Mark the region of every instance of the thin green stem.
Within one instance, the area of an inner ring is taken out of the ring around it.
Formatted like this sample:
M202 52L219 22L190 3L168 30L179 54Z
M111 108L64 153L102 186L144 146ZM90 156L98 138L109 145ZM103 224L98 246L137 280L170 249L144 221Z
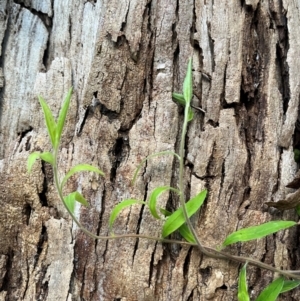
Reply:
M223 256L213 253L210 252L206 250L199 239L195 230L188 216L185 203L184 182L184 169L185 147L185 143L187 131L188 119L190 107L190 103L186 103L184 113L184 118L181 136L180 146L179 153L180 160L179 171L179 182L180 198L180 202L182 209L185 221L190 231L193 235L197 245L201 253L210 257L218 258L222 258Z

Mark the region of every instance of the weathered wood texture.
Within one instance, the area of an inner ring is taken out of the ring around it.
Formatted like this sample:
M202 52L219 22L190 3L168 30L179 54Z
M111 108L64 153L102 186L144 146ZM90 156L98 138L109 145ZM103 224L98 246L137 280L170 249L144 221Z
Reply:
M194 105L202 107L207 113L196 112L188 132L186 170L187 195L191 197L206 187L210 193L201 212L193 221L201 239L209 246L217 247L229 232L240 228L279 218L298 220L293 210L282 213L263 204L283 199L294 190L286 187L298 169L293 157L293 139L298 115L300 55L299 38L300 23L299 2L291 0L274 1L134 0L55 1L0 0L0 7L0 119L0 204L0 300L236 300L238 269L236 264L204 257L195 249L171 245L162 245L153 241L129 239L110 241L94 241L77 229L58 200L53 184L53 176L48 164L37 163L31 175L26 173L26 160L30 152L50 148L36 94L43 95L56 115L70 85L75 88L61 147L60 168L62 174L75 164L85 162L98 166L106 172L105 179L88 173L72 178L67 189L80 189L90 201L91 209L77 208L75 213L90 231L107 236L109 214L117 203L126 198L146 199L153 188L159 185L177 185L178 172L175 160L169 156L153 159L145 165L135 187L130 187L130 180L137 165L146 156L157 151L178 149L182 112L171 99L171 91L180 91L189 57L193 56ZM250 256L285 269L299 269L299 253L297 227L258 241L228 248L228 252ZM134 206L123 211L115 224L115 233L138 233L160 236L161 222L153 219L145 208ZM249 267L249 283L252 298L273 279L271 273ZM178 200L173 196L164 195L160 201L161 207L178 208ZM280 300L300 300L300 292L295 290Z

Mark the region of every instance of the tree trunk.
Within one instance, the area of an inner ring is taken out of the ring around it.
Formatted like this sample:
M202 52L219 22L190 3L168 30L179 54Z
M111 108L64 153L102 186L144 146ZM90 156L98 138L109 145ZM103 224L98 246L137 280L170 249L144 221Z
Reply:
M297 2L292 0L274 1L135 0L71 1L1 0L0 5L0 98L1 102L0 115L0 192L0 300L137 300L141 301L184 300L237 300L238 264L206 257L195 248L173 244L163 244L145 239L93 240L77 228L62 205L54 188L52 171L48 164L38 162L29 176L26 167L27 156L34 151L50 151L50 145L37 95L44 97L56 116L68 89L73 85L74 91L63 136L59 160L61 176L77 163L91 163L106 172L104 178L88 172L71 178L67 185L70 192L79 189L90 202L90 208L76 207L76 215L87 229L98 235L109 235L108 222L111 209L122 200L132 198L146 201L154 187L165 185L178 186L178 167L174 157L168 156L154 158L145 163L134 188L130 184L134 171L143 158L152 153L165 150L178 151L183 113L172 100L171 91L181 92L189 57L193 58L194 97L193 105L204 109L207 113L195 110L195 116L189 127L186 149L186 194L191 197L207 187L208 196L200 213L192 219L201 240L209 247L218 247L227 235L236 229L279 219L299 221L295 210L281 211L266 206L264 202L284 200L295 189L285 188L297 172L292 150L297 146L295 125L298 117L300 55L299 38L300 16ZM226 248L226 252L255 258L283 269L299 269L298 231L295 227L264 239ZM160 237L162 222L154 219L145 207L133 206L122 211L114 226L115 234L145 234ZM248 271L249 290L253 300L274 277L273 273L249 266ZM180 206L175 195L165 193L160 199L160 206L174 210ZM300 300L299 290L282 295L281 300Z

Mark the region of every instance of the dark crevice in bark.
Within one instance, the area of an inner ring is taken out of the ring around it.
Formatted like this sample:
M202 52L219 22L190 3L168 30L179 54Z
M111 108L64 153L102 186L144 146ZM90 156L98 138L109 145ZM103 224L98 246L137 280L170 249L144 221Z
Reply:
M29 10L31 13L39 18L47 29L49 30L52 26L52 18L50 17L46 14L36 10L35 9L31 7L26 5L27 4L23 2L25 1L19 0L14 0L14 3L19 4L21 7L22 8Z
M23 223L28 226L29 224L30 217L32 210L32 206L31 208L30 204L26 203L23 207L22 211L23 217Z
M36 295L37 299L35 300L47 300L49 285L48 280L45 280L45 278L47 271L49 265L43 265L41 268L39 273L38 276L39 277L37 281L36 282Z
M24 299L25 298L28 287L30 274L29 269L29 264L27 259L26 262L26 275L25 286L23 294L23 301Z
M143 220L143 215L145 207L145 205L142 205L140 210L139 217L139 218L137 222L136 230L136 234L139 234L141 224ZM139 247L139 239L136 239L135 244L133 250L132 258L132 262L134 262L135 256L137 251ZM148 189L147 187L146 192ZM148 187L148 184L147 185Z
M43 181L43 190L39 193L38 194L40 202L42 206L48 207L48 203L46 195L48 187L47 174L46 170L46 166L44 165L48 164L43 161L41 162L42 166L42 171L44 176Z
M296 121L295 128L293 136L293 144L294 150L295 148L300 149L300 100L299 98L298 111L298 116ZM299 163L298 166L299 168ZM300 99L300 96L299 97Z
M180 82L179 75L179 57L180 51L178 42L177 41L177 45L174 52L173 57L173 91L179 91L180 89L180 85L179 80Z
M110 154L112 165L110 173L110 181L114 183L116 179L117 170L124 158L123 151L124 145L124 141L122 137L119 138L118 137L110 153Z
M152 34L151 18L152 1L150 1L152 0L148 1L145 7L143 18L145 20L147 15L147 28L148 32L151 32Z
M88 283L88 278L86 282L85 278L86 280L86 270L87 260L85 260L84 263L82 272L81 277L82 281L82 285L80 291L80 300L85 300L84 295L85 297L85 291L86 283Z
M222 167L220 181L220 186L218 200L222 199L221 198L222 192L224 188L223 183L224 185L224 180L226 176L225 165L226 158L224 158L222 163ZM228 207L230 204L230 200L228 203ZM228 191L225 193L228 194ZM229 190L229 187L228 188Z
M210 120L207 121L208 124L215 128L219 127L219 122L214 121L210 119Z
M194 294L193 289L188 296L187 295L186 301L193 301L194 300L193 295Z
M109 250L109 240L106 240L105 244L105 248L102 254L103 264L105 264L106 260L106 256Z
M17 140L21 141L24 137L25 138L26 135L33 130L33 127L29 125L23 125L21 129L20 130L22 131L18 131L17 134L19 139ZM28 145L27 143L26 148L26 151L30 150L30 144ZM28 143L29 141L26 142ZM28 148L29 145L29 150Z
M204 268L200 268L199 271L200 274L202 279L201 283L207 283L209 279L212 275L212 270L211 266L208 266Z
M49 32L46 48L45 48L42 60L44 68L46 69L44 70L40 70L40 72L46 72L48 71L51 64L49 49L50 51L50 38L51 30L50 28Z
M102 115L107 116L110 121L111 121L115 120L119 118L119 113L118 113L115 111L108 109L104 104L100 102L99 105L100 111Z
M208 34L209 46L211 54L211 58L212 74L215 70L215 65L214 54L215 56L214 51L214 40L211 36L211 24L209 23L207 24L208 30Z
M46 14L36 10L35 9L31 7L26 5L26 1L24 4L24 1L20 0L14 0L14 3L18 4L22 7L21 8L29 10L32 14L36 16L41 20L48 32L48 37L47 46L45 50L44 51L43 59L42 60L45 70L42 67L40 71L41 72L46 72L49 68L51 63L49 55L49 50L50 36L52 28L52 17L50 17Z
M194 37L197 32L196 27L196 13L195 0L193 2L193 10L192 8L193 15L192 20L192 24L190 28L190 43L193 48L194 48L195 41Z
M40 232L39 240L37 244L36 253L34 257L34 269L37 265L41 254L45 246L45 242L47 242L48 238L47 232L47 228L43 225L42 224L41 234Z
M84 115L81 121L80 122L80 126L78 131L77 132L77 136L80 136L87 120L89 116L94 116L92 117L98 118L97 113L97 109L100 115L100 106L101 104L98 98L98 91L94 91L96 92L93 92L93 99L91 104L87 107L85 109Z
M0 67L2 70L2 75L0 80L3 80L3 86L0 86L0 116L3 116L3 104L4 94L5 84L6 84L3 72L4 62L5 59L4 56L5 53L9 53L7 51L8 42L9 38L11 35L10 24L11 26L11 17L9 13L7 13L6 17L8 20L7 19L7 24L4 33L3 40L1 41L1 45L2 53L0 53ZM0 160L2 159L4 151L1 153L0 154ZM0 119L0 126L1 124L1 117Z
M105 206L106 194L106 190L104 187L102 194L101 206L99 216L99 220L97 228L97 232L96 232L99 237L100 233L102 227L103 219L105 211ZM99 240L96 240L95 243L95 248L97 247Z
M299 249L300 241L300 229L299 227L295 227L292 233L290 233L288 240L288 252L289 256L290 264L291 269L295 270L299 270L300 260L300 247Z
M5 274L2 280L2 285L0 289L1 293L3 291L7 291L9 295L9 289L10 277L12 266L13 257L14 255L12 250L11 250L5 255L7 255L6 257Z
M183 266L183 277L186 281L187 279L189 270L189 266L191 261L191 253L192 255L193 248L189 248L189 249L186 255ZM186 284L183 288L183 292L187 291L186 290ZM187 285L187 282L186 283Z
M85 4L88 3L90 3L94 5L97 3L97 0L86 0Z
M153 277L154 265L154 261L155 255L157 244L157 243L156 241L151 255L151 260L149 264L149 271L148 284L150 288L151 283L152 275Z
M126 13L125 18L125 19L122 23L121 25L120 32L124 32L126 28L127 22L128 14L130 10L130 2L129 2Z

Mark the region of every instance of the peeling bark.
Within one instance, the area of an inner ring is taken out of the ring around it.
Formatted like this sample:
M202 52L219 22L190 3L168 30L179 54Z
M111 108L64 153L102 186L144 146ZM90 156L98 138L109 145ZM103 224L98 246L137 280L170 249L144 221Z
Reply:
M165 150L178 151L183 111L172 101L171 91L181 91L188 58L193 57L194 98L193 105L204 109L206 113L197 110L189 128L186 144L186 193L190 198L206 187L209 193L201 212L192 220L201 239L207 246L216 247L234 230L276 219L299 220L293 210L282 212L264 205L298 195L299 191L285 186L293 180L298 168L293 157L293 148L299 146L299 131L296 127L299 104L299 38L300 18L298 4L294 0L270 1L219 1L187 0L65 1L6 0L0 2L0 192L0 300L236 300L239 267L236 263L204 257L196 249L138 239L95 241L78 230L59 201L54 187L52 169L45 163L36 163L30 176L26 170L26 161L31 151L49 151L50 146L36 94L43 95L57 117L64 97L72 85L74 92L62 141L59 162L61 176L76 164L85 162L97 166L105 172L105 178L86 172L68 180L67 191L79 189L90 202L90 208L76 207L76 215L87 229L99 235L108 235L108 218L113 207L125 198L147 199L154 188L163 185L177 186L178 174L176 160L170 156L155 158L145 164L134 188L129 185L137 164L149 154ZM298 232L296 227L264 239L226 248L233 254L254 257L269 264L286 269L299 269ZM160 236L161 221L154 220L144 207L133 206L122 211L114 226L115 233L136 233ZM272 273L251 267L247 270L252 299L273 279ZM160 199L160 206L173 210L179 206L177 196L164 194ZM278 300L299 300L300 294L296 289Z

